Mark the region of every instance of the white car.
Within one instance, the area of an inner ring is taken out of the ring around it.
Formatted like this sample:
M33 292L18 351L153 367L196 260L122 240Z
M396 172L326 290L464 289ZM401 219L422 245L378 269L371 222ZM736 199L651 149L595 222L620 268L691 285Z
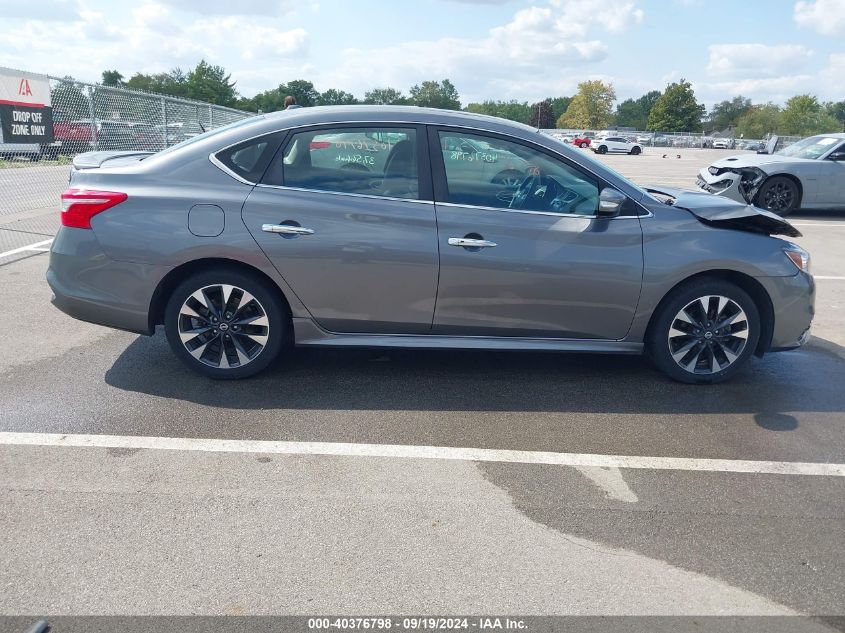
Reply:
M831 133L806 138L773 153L761 154L743 154L719 160L700 172L696 183L699 189L769 210L783 217L798 209L845 209L845 133ZM768 151L773 151L777 146L777 136L770 140Z
M712 144L712 149L729 149L729 141L726 139L715 139Z
M609 136L596 138L592 143L591 148L595 152L601 154L605 154L609 152L620 153L625 153L634 155L638 155L642 153L642 146L638 143L632 142L621 136Z

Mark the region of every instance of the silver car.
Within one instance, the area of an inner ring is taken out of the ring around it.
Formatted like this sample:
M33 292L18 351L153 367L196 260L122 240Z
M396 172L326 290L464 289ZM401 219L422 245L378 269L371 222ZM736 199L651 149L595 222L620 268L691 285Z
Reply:
M798 209L845 209L845 133L819 135L803 139L772 153L738 155L718 160L698 174L697 185L701 190L764 208L784 217ZM771 147L777 146L776 136Z
M715 196L669 189L643 190L593 159L536 129L495 118L422 108L354 106L299 109L259 116L200 135L159 153L97 152L77 156L63 200L62 227L53 243L47 276L57 307L76 318L148 335L161 324L176 356L193 369L212 378L242 378L265 369L293 344L305 346L496 349L638 354L646 352L657 366L677 381L711 383L729 378L755 354L796 347L806 341L813 314L814 286L806 251L774 235L800 235L789 223L770 213ZM315 161L326 141L350 135L383 141L390 147L383 163L375 161L365 170L344 168L349 161ZM520 172L518 185L494 176L503 164ZM456 138L474 149L451 156L443 149Z

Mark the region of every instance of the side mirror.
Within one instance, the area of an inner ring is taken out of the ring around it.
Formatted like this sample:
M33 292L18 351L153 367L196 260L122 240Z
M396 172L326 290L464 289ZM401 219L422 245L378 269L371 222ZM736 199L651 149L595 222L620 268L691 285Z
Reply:
M598 217L614 217L619 215L622 206L627 199L625 195L619 191L613 188L607 187L601 191L599 198Z
M841 161L845 161L845 151L838 151L834 152L827 157L827 160L835 161L837 162Z

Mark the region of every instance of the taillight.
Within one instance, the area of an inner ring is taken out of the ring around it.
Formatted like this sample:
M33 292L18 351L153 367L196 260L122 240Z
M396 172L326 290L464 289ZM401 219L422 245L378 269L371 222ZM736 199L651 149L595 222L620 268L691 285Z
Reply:
M331 146L331 142L323 141L311 141L310 144L310 151L327 148Z
M61 194L62 206L61 221L62 225L75 228L91 229L91 219L99 213L119 204L128 198L126 193L71 188L66 190Z

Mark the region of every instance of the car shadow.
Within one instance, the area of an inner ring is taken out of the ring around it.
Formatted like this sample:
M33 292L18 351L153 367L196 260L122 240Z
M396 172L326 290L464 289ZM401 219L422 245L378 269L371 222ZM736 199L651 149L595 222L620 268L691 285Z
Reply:
M294 349L277 365L259 376L239 381L213 381L194 374L177 362L160 331L155 337L139 337L128 346L105 374L106 383L119 389L222 408L263 409L426 411L469 411L704 414L750 413L761 427L778 431L793 430L798 422L786 412L845 412L845 348L827 341L812 342L804 349L768 355L753 362L730 382L711 387L680 384L669 380L641 356L469 351Z

